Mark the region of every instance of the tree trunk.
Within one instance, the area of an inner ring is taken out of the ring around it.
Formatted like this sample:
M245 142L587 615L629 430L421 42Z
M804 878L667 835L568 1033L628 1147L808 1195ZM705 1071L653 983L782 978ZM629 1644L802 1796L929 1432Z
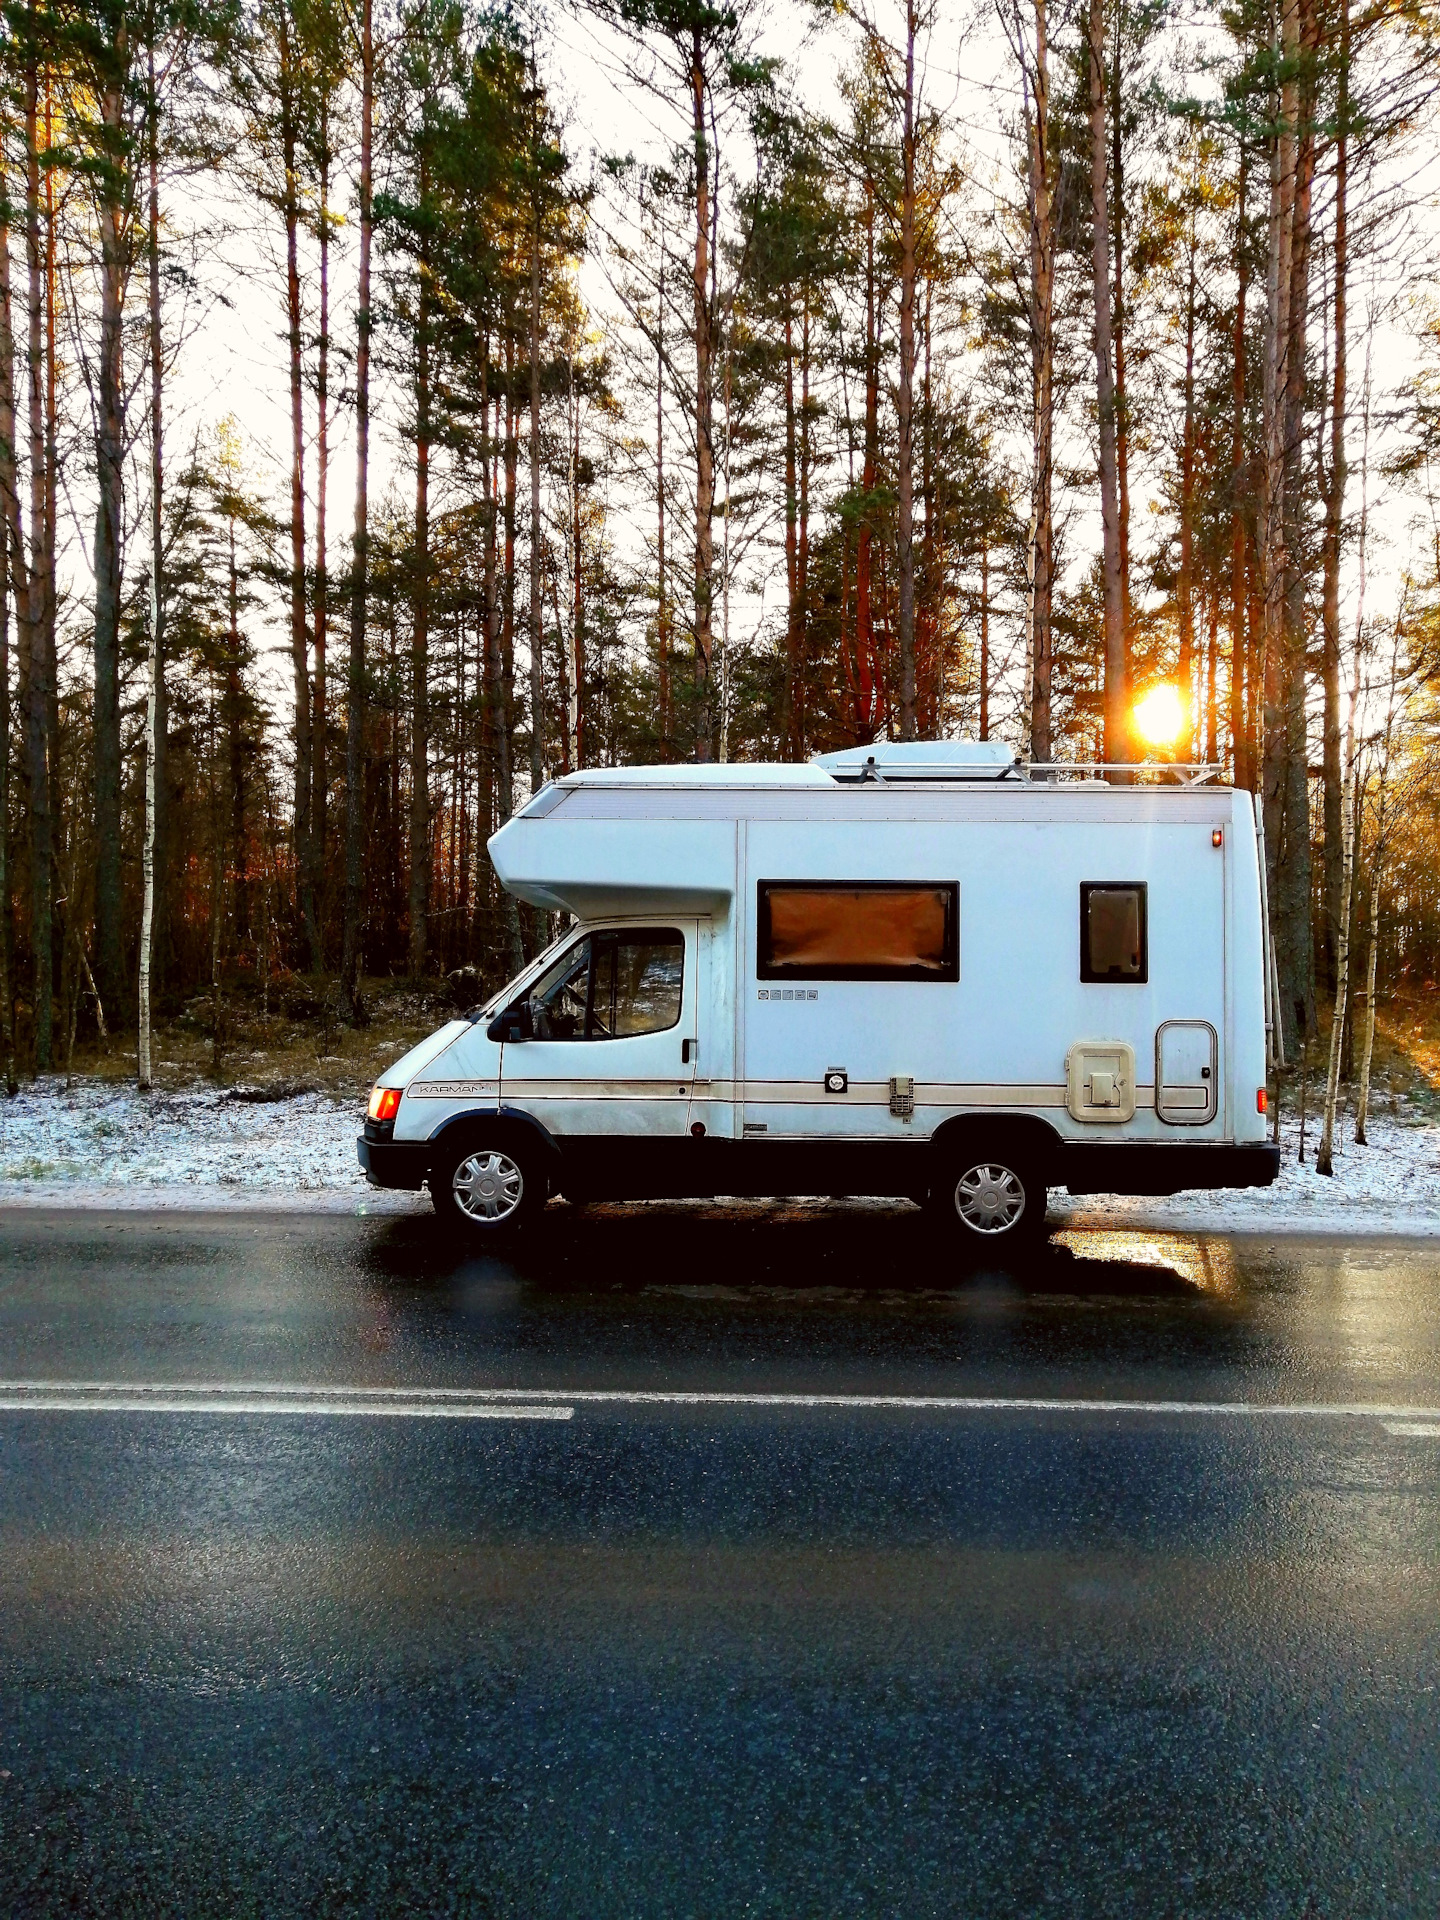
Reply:
M586 675L583 578L582 508L580 466L580 415L576 384L573 345L569 361L571 459L572 583L571 651L570 668L570 726L574 767L578 769L586 765Z
M1312 83L1307 75L1297 93L1299 133L1296 148L1290 276L1290 306L1284 375L1282 634L1283 810L1274 901L1283 1010L1308 1031L1314 1028L1314 976L1311 919L1311 867L1306 700L1308 631L1303 546L1306 528L1304 438L1311 204L1315 156ZM1303 52L1307 63L1314 50L1314 18L1311 0L1301 0Z
M1372 867L1369 898L1368 941L1365 1004L1365 1029L1356 1105L1354 1138L1357 1145L1368 1145L1367 1128L1375 1029L1375 1006L1379 928L1379 906L1383 851L1377 841Z
M311 820L312 868L320 968L324 965L325 907L328 893L327 826L328 794L327 716L328 581L327 556L329 312L330 219L328 209L329 171L329 99L322 102L320 135L321 165L319 204L319 296L317 370L315 583L314 590L314 699L312 729L312 787Z
M507 331L506 347L504 613L498 640L499 656L495 669L497 682L497 809L501 825L510 818L514 804L514 667L513 644L515 594L515 553L518 446L515 392L515 337L513 327ZM510 972L519 972L525 957L516 897L502 890L502 903Z
M26 233L28 276L28 380L30 515L30 659L25 694L25 731L31 829L31 938L34 973L34 1046L36 1071L48 1071L52 1062L53 1027L52 742L50 722L53 667L53 621L46 565L46 476L45 467L43 274L40 227L38 68L34 52L34 14L30 11L31 52L25 75L26 147Z
M796 556L797 669L796 697L797 707L797 759L803 758L807 723L807 677L809 626L810 475L811 471L810 402L811 346L809 295L807 287L802 297L801 388L799 419L799 493Z
M1111 99L1110 120L1114 246L1113 277L1113 332L1118 503L1118 541L1121 582L1122 624L1128 658L1134 626L1131 590L1129 456L1130 446L1126 350L1128 315L1125 304L1125 228L1123 104L1123 29L1126 17L1124 8L1116 5L1114 57L1107 79Z
M128 271L125 211L118 181L108 168L96 172L100 250L100 316L96 374L95 436L96 442L95 608L93 658L94 803L95 811L95 952L99 997L114 1010L123 1002L123 973L121 929L122 881L121 829L120 608L122 585L123 490L126 431L122 351L122 311ZM105 86L98 101L107 148L113 153L122 149L123 93L118 83ZM128 63L128 35L122 21L115 32L115 62L122 70Z
M531 792L538 793L544 781L543 625L540 404L541 394L540 340L541 284L541 195L538 146L538 84L533 39L530 56L531 78L531 231L529 338L529 470L530 492L529 603L531 744L530 749Z
M362 0L358 300L356 359L356 489L354 517L347 696L345 895L341 989L343 1010L351 1023L362 1024L365 1017L359 989L365 807L366 633L368 614L368 489L370 306L374 68L372 0Z
M422 977L426 966L431 858L430 832L428 691L429 619L430 287L429 236L423 237L418 265L418 299L416 323L416 473L415 490L413 620L410 668L411 776L409 819L409 971L412 978ZM419 182L420 202L423 208L428 195L428 169L422 159Z
M1322 611L1323 655L1323 949L1327 984L1333 995L1336 990L1343 858L1340 686L1340 564L1346 477L1348 210L1348 135L1349 0L1340 0L1340 40L1334 182L1334 217L1333 374L1331 404L1329 473L1320 482L1324 506Z
M782 758L793 761L801 759L798 717L799 631L797 542L798 534L797 440L795 397L793 325L790 303L790 289L786 288L784 402L785 406L784 505L785 528L784 541L787 593L785 663L780 724Z
M137 1071L140 1088L148 1091L152 1084L151 979L156 917L157 875L156 864L163 712L163 479L162 348L159 258L158 107L153 43L148 51L148 122L149 214L148 223L151 482L150 526L151 546L144 821L142 856L142 913L139 966Z
M1342 862L1340 919L1337 934L1336 985L1330 1041L1326 1096L1321 1138L1316 1157L1316 1173L1333 1176L1333 1143L1349 985L1349 958L1352 843L1347 772L1346 790L1342 795Z
M658 281L657 312L656 415L657 603L657 665L660 747L660 760L671 758L673 733L671 671L672 651L671 607L669 595L666 550L666 505L664 460L665 284L665 256L662 236Z
M290 621L294 710L293 842L297 904L312 971L320 972L324 966L315 907L315 863L312 835L313 746L306 592L302 314L298 248L300 197L298 173L298 75L283 8L279 48L281 64L281 143L284 174L283 216L285 229L290 411L291 418Z
M900 358L897 404L897 556L900 674L900 738L912 741L916 736L915 576L913 510L913 393L916 358L915 317L917 240L916 233L915 178L916 141L914 64L917 21L914 0L908 0L906 11L906 38L901 157L902 161L899 346Z
M878 480L879 402L878 296L876 267L874 182L868 171L865 181L866 289L865 384L864 448L862 470L863 507L857 540L856 584L857 725L864 744L872 738L880 706L880 674L876 648L873 597L873 499Z
M9 852L9 785L11 742L9 543L8 518L0 528L0 1071L7 1095L13 1096L17 1090L15 1065L14 1000L12 981L12 930ZM8 252L8 210L0 213L0 246ZM0 206L5 200L7 187L3 172L4 158L0 153ZM9 355L10 346L7 314L0 350Z
M1051 692L1053 657L1052 610L1055 559L1053 511L1054 343L1055 242L1050 176L1048 30L1047 0L1035 0L1035 60L1028 140L1028 196L1031 285L1029 322L1032 382L1032 493L1027 545L1027 615L1031 693L1030 756L1035 762L1048 763L1053 755Z
M1189 219L1182 446L1181 451L1180 555L1178 590L1179 634L1179 679L1191 741L1185 757L1193 757L1193 741L1197 732L1192 682L1195 639L1194 596L1194 509L1196 449L1195 400L1196 240L1193 207Z
M1232 349L1232 408L1230 485L1230 660L1229 711L1234 781L1238 787L1253 788L1255 773L1250 760L1244 705L1247 584L1246 573L1245 476L1245 417L1247 393L1246 308L1248 289L1248 254L1244 244L1247 175L1245 159L1242 153L1237 192L1237 230L1236 237L1237 287Z
M692 280L696 370L696 519L694 561L694 677L696 693L695 758L707 763L715 753L712 685L713 631L712 625L714 474L713 421L713 343L709 279L710 275L711 159L706 122L707 86L701 29L697 24L692 39L690 76L695 177L695 235Z
M28 726L29 663L33 647L32 598L22 530L16 444L15 353L11 276L9 187L4 148L0 143L0 505L3 509L3 526L0 530L0 562L7 588L13 589L16 619L22 726ZM14 1041L14 986L8 828L11 713L9 687L9 593L0 605L0 641L6 657L0 668L0 750L5 760L0 775L0 856L5 869L0 891L0 963L5 971L0 1019L3 1023L6 1087L12 1095L16 1089Z
M989 587L989 539L987 530L981 552L979 691L978 736L981 741L989 741L989 686L990 664L989 625L990 604Z
M1274 101L1276 132L1270 143L1270 209L1267 236L1267 330L1262 395L1264 449L1259 530L1261 616L1260 696L1263 703L1263 769L1266 850L1277 954L1277 979L1286 990L1280 994L1283 1052L1293 1059L1298 1032L1290 975L1278 967L1279 950L1286 937L1282 882L1287 866L1285 825L1289 790L1287 734L1284 722L1285 680L1283 608L1285 596L1286 384L1292 314L1291 281L1296 187L1296 122L1299 102L1294 72L1298 53L1297 0L1284 0L1277 44L1270 51L1285 73Z
M1105 758L1117 763L1130 759L1129 694L1120 566L1115 401L1111 331L1111 283L1103 0L1090 0L1088 29L1093 277L1103 551L1105 650Z

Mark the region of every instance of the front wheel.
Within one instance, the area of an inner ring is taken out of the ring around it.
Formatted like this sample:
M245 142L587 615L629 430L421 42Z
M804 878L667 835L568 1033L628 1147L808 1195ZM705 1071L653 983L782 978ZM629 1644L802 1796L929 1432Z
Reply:
M1047 1196L1043 1181L1033 1161L1007 1152L985 1152L951 1157L931 1194L932 1209L938 1219L959 1227L964 1241L975 1246L1014 1245L1037 1236L1043 1231Z
M447 1225L474 1239L502 1235L543 1208L548 1184L533 1155L512 1143L471 1141L448 1154L436 1165L430 1180L432 1199L437 1215Z

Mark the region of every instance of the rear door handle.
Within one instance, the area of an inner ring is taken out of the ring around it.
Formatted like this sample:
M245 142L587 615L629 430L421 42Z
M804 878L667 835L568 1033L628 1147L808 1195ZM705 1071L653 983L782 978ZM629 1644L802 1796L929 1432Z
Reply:
M693 1038L684 1038L682 1042L682 1064L688 1064L692 1057L692 1049L698 1049L698 1042Z

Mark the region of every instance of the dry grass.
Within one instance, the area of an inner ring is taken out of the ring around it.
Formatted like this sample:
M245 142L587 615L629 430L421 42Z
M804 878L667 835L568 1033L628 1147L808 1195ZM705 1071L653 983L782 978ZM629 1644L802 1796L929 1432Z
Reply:
M457 1012L453 998L442 985L418 988L408 983L377 979L364 981L363 996L371 1016L370 1025L353 1030L340 1020L333 1001L301 984L272 993L268 1015L255 1000L226 1002L220 1072L213 1073L212 1008L208 997L194 999L184 1011L156 1024L153 1052L154 1077L161 1087L184 1087L206 1079L220 1085L323 1092L345 1098L364 1094L384 1068ZM103 1080L125 1080L135 1076L136 1060L133 1034L105 1042L76 1043L74 1073Z

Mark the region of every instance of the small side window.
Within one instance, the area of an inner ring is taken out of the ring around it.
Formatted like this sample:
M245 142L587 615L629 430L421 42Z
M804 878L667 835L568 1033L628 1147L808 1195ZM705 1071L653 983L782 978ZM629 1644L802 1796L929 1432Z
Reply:
M1143 882L1082 882L1080 888L1080 937L1081 981L1089 983L1144 983L1148 982L1147 887Z

